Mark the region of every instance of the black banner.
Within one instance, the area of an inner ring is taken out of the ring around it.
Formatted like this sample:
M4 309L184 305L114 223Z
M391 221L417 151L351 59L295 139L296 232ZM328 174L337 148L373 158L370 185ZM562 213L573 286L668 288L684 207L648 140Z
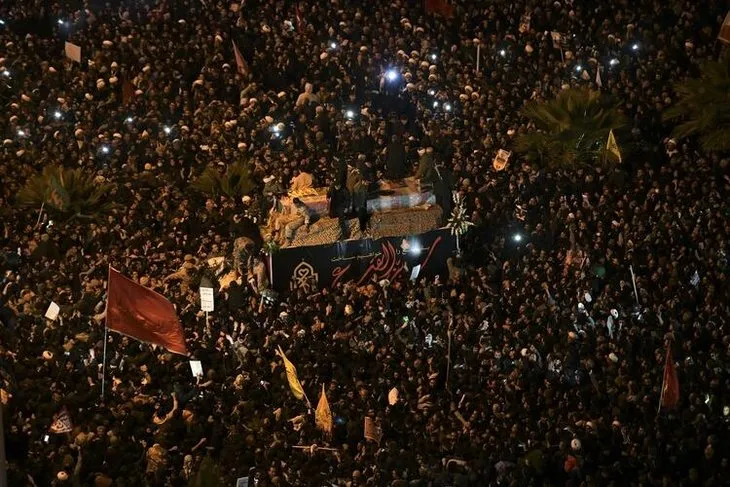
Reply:
M420 265L418 277L431 277L440 274L445 281L448 272L446 262L448 257L455 255L456 251L455 238L448 229L440 229L415 236L383 238L378 240L366 239L345 241L327 245L286 248L275 253L272 258L273 276L273 287L278 291L301 289L307 292L324 287L329 287L341 282L353 281L359 285L386 279L393 281L400 278L410 278L414 268Z

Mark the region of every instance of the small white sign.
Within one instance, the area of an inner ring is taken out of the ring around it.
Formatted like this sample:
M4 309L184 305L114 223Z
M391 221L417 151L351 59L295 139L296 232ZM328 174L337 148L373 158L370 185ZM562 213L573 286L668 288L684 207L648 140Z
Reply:
M214 312L214 292L213 288L201 287L200 291L201 309L206 312Z
M419 265L414 266L411 272L410 279L412 281L416 281L420 272L421 267L420 263Z
M203 371L201 362L197 360L191 360L190 363L191 370L193 375L193 377L202 377L203 375Z
M52 321L55 321L58 316L60 311L60 307L54 302L52 301L47 310L45 314L46 318Z
M249 478L248 476L246 477L242 477L237 479L236 487L249 487Z

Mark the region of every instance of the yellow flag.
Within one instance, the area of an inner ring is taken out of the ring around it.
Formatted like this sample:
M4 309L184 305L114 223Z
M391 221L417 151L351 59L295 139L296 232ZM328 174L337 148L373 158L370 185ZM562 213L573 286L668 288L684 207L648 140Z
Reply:
M612 130L609 133L606 147L607 151L613 154L618 158L619 162L623 162L619 148Z
M327 398L325 393L324 384L322 386L322 390L317 408L315 412L315 423L318 428L328 435L332 435L333 421L331 412Z
M293 394L297 399L302 400L305 396L303 388L298 378L296 369L293 363L290 362L283 352L279 346L278 348L278 353L283 360L287 375L288 383L289 381L290 388Z

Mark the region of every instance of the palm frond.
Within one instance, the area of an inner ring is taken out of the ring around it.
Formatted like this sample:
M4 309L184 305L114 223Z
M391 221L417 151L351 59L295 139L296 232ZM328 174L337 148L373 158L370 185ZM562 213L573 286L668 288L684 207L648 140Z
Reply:
M698 137L703 148L708 151L725 151L730 149L730 52L726 51L718 61L709 61L702 65L699 78L687 79L674 85L674 89L677 95L677 102L663 113L663 120L671 122L681 122L673 129L673 136L677 138Z
M215 198L223 195L234 198L239 198L252 192L255 188L255 184L252 179L248 163L239 161L227 167L224 173L219 172L217 168L211 167L207 167L203 172L192 184L192 188L210 196Z
M523 134L516 139L515 146L516 151L522 154L526 159L548 167L568 167L591 164L603 160L600 156L602 147L606 142L609 131L622 128L626 123L626 118L619 110L598 92L587 90L571 90L563 90L555 99L545 102L531 102L524 106L521 112L537 128L537 132Z
M71 169L54 166L47 166L39 173L28 179L16 198L16 203L22 207L39 207L43 205L55 218L62 220L80 216L93 218L111 212L117 205L108 197L113 188L112 184L96 181L94 174L85 172L81 169Z

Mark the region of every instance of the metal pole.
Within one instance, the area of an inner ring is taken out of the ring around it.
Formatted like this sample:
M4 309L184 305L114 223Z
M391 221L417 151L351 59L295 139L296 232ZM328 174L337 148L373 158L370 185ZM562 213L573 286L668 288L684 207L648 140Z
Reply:
M454 318L450 318L450 319L447 331L447 338L448 342L447 353L447 365L446 382L445 380L447 391L448 389L448 385L450 370L451 361L450 357L451 345L451 327L453 319Z
M480 66L480 44L481 43L477 44L477 51L476 68L476 72L479 72Z
M4 421L3 414L4 405L0 404L0 487L8 487L7 478L7 465L5 451Z
M633 268L630 264L630 270L632 278L633 287L637 306L639 305L639 298L638 294L637 289Z
M102 378L101 395L101 399L103 403L105 389L105 371L106 363L107 345L107 341L108 329L105 325L104 341L103 354Z

